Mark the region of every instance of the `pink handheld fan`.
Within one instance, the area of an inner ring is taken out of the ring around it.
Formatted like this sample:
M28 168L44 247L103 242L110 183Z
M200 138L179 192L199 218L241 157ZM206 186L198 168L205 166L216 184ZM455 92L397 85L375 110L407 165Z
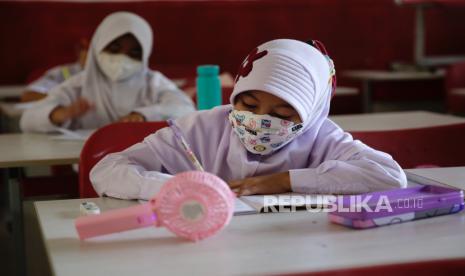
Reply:
M218 177L209 173L198 171L190 171L176 175L165 183L158 194L146 204L142 204L127 208L108 211L101 214L76 218L75 224L80 240L116 232L151 226L164 226L177 235L195 241L209 237L223 229L229 222L234 212L234 195L226 183Z

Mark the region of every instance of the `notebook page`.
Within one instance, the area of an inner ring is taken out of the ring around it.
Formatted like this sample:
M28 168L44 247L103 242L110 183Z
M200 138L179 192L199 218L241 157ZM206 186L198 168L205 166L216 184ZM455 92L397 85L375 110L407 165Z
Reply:
M92 133L96 131L95 129L88 129L70 130L62 128L59 128L56 130L63 134L60 135L52 136L51 139L62 140L79 140L84 141L88 139L92 134Z
M259 213L259 209L256 209L252 206L246 203L242 200L239 198L235 198L235 204L234 215L242 215L255 214Z
M258 210L262 212L269 207L292 207L290 206L298 207L302 207L323 208L327 207L330 203L334 201L335 195L312 195L296 193L284 193L286 194L268 195L264 195L242 196L241 200L254 207L254 209ZM269 208L269 212L274 209ZM279 208L273 208L275 209L279 211Z
M253 207L249 205L240 199L239 198L235 198L234 207L234 215L242 215L255 214L259 213L259 211ZM141 204L144 204L148 202L147 200L140 199L137 201Z

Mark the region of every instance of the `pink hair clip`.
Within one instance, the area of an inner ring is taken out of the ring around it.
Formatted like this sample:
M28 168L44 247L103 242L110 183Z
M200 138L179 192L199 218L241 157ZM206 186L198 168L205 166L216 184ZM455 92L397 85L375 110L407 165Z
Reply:
M80 240L107 234L151 226L165 227L178 236L194 241L201 240L215 234L221 230L228 224L232 217L234 209L234 195L227 184L220 178L210 173L198 171L190 171L176 175L165 183L158 194L146 204L141 204L127 208L108 211L101 214L76 218L75 224Z

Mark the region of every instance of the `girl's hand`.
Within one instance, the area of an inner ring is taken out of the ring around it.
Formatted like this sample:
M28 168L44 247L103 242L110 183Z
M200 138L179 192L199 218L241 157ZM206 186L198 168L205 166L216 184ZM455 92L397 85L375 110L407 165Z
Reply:
M68 120L73 119L79 117L83 115L90 110L95 107L84 98L79 98L78 100L67 106L59 106L53 110L50 114L50 121L56 125L60 125Z
M144 122L146 121L145 117L141 114L137 112L133 112L129 114L119 119L121 120L118 121L123 122Z
M238 196L258 194L275 194L289 192L291 191L290 178L288 172L281 172L283 173L278 173L267 175L247 178L242 180L231 181L228 183L233 192L235 192Z

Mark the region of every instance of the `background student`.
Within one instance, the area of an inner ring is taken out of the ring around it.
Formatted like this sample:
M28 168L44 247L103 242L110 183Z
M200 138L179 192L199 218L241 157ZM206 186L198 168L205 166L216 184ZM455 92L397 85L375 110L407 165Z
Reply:
M88 48L88 40L82 38L77 48L77 61L73 63L61 65L54 67L48 70L40 77L29 84L26 89L21 96L21 101L24 102L36 101L42 99L46 97L49 91L66 80L77 74L81 72L85 66Z
M132 13L126 12L117 12L106 17L99 26L92 38L84 70L80 73L54 88L46 98L24 112L20 122L21 129L26 132L32 131L43 132L53 131L56 127L93 129L117 121L155 121L178 117L195 110L191 99L171 81L159 72L150 70L148 66L148 61L152 47L152 30L148 23L142 18Z

